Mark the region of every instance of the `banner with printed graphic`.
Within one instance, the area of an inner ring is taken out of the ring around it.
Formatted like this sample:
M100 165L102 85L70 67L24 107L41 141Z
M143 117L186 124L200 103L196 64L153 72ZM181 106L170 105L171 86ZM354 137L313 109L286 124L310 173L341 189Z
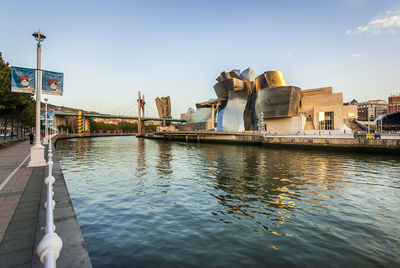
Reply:
M48 111L47 114L48 121L54 121L55 117L55 112L53 111Z
M48 125L50 122L54 122L55 116L55 111L47 111L47 117ZM46 111L42 110L40 112L40 119L43 125L45 125L45 112Z
M63 73L52 72L50 71L44 71L43 69L42 74L42 92L43 94L54 95L63 95Z
M48 123L48 127L52 128L56 128L56 126L54 122L55 121L49 121Z
M31 93L31 94L35 92L35 85L36 81L35 76L35 69L34 69L19 67L12 66L11 71L11 91L13 92L26 93Z

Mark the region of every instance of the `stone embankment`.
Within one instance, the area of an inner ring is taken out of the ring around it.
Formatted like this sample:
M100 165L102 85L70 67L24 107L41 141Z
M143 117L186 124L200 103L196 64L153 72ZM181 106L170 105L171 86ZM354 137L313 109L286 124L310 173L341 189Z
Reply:
M240 144L245 144L262 145L268 147L289 147L311 149L336 150L356 152L377 153L383 153L400 154L400 136L383 136L379 139L362 138L352 135L289 135L285 136L271 135L262 135L256 132L250 133L216 132L158 132L144 135L145 138L167 140L182 141L205 142Z

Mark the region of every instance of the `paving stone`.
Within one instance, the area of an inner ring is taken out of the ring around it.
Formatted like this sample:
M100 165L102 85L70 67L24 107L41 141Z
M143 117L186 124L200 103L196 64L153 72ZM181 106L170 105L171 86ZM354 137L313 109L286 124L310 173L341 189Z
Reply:
M14 220L17 221L25 221L31 219L36 219L38 214L37 211L31 210L31 211L23 213L21 213L19 212L14 214Z
M14 175L8 183L1 193L5 197L4 202L1 206L0 211L5 214L13 213L7 224L7 228L3 234L0 246L0 267L29 267L32 257L37 218L40 201L40 186L44 169L43 167L33 168L27 168L25 163ZM29 152L30 146L25 146L25 155L20 155L19 161L14 161L15 165L10 172L10 173L19 165ZM10 158L19 156L12 153L11 149L7 151ZM16 150L24 147L17 145ZM4 154L4 151L0 151L0 156Z
M34 224L19 223L16 225L12 222L9 223L5 237L2 239L6 240L8 240L7 239L6 235L14 235L14 233L27 232L32 232L36 227L36 225ZM0 247L1 249L1 245L0 243Z
M23 214L32 212L32 208L30 207L23 207L21 205L16 213L18 213Z
M7 241L11 241L15 239L26 238L30 239L34 239L35 234L36 226L31 226L30 228L26 228L18 230L18 232L14 232L3 238L2 243Z
M70 206L65 206L67 207L56 208L54 211L54 217L55 221L61 218L74 217L75 217L75 213L72 207Z
M13 268L30 268L31 267L30 263L25 263L27 264L18 265Z
M70 199L66 200L60 200L62 201L58 200L56 203L56 209L61 208L68 207L72 207L72 203Z
M25 265L29 265L32 258L32 249L22 249L24 250L15 251L11 253L3 254L0 255L0 267L4 268Z
M28 238L30 238L26 236L25 237L15 238L10 240L9 238L7 241L2 241L2 247L0 253L1 254L6 254L22 250L28 249L32 249L32 240L34 239L29 240ZM32 236L31 236L32 239L34 237Z
M0 215L13 215L14 213L15 207L16 209L17 204L11 204L6 206L5 206L0 209Z
M21 191L18 191L14 192L6 192L0 193L0 196L4 197L9 196L18 195L22 195L23 192ZM2 200L5 201L5 200L6 199Z
M83 252L87 251L85 244L86 243L78 243L80 244L76 244L73 248L72 246L68 248L60 254L60 258L64 259L66 261L58 263L57 267L61 268L78 267L84 268L85 267L92 267L91 263L89 262L88 261L87 256L84 255Z

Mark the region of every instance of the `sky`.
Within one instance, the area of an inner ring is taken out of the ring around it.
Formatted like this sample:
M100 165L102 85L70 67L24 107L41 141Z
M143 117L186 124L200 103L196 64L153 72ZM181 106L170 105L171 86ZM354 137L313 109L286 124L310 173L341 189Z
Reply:
M308 0L254 1L218 0L108 1L41 1L1 0L2 27L0 27L0 49L4 60L14 66L36 68L36 42L31 34L39 29L48 37L42 43L42 69L64 73L64 96L46 96L52 104L114 114L137 115L137 93L139 89L145 96L146 106L146 116L157 116L155 97L171 96L173 118L177 118L197 103L216 97L213 87L219 74L225 70L253 68L258 76L265 71L277 70L282 71L288 84L305 89L332 86L334 92L343 92L343 101L381 99L387 100L388 96L400 93L400 0Z

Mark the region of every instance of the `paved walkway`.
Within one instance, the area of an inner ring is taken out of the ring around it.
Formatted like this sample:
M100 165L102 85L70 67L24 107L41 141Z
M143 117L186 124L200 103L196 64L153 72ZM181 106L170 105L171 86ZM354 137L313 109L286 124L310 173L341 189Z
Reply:
M28 168L30 149L31 145L27 142L23 142L0 150L0 267L30 267L34 253L34 242L40 205L40 200L45 167L33 168Z
M0 242L2 241L8 225L13 215L19 201L30 177L33 169L26 167L29 161L29 157L31 145L27 142L25 142L0 150ZM17 169L21 164L23 163L21 167Z
M0 150L0 268L17 267L43 267L36 253L36 249L39 242L45 234L41 227L46 225L45 215L46 211L44 204L47 194L47 189L43 183L45 176L48 172L47 167L28 168L31 145L27 141ZM63 247L60 253L60 257L57 262L57 267L65 268L74 267L92 267L91 263L67 188L55 151L52 159L54 160L53 175L56 179L53 190L55 195L56 208L54 212L54 221L57 227L57 233L63 240Z

